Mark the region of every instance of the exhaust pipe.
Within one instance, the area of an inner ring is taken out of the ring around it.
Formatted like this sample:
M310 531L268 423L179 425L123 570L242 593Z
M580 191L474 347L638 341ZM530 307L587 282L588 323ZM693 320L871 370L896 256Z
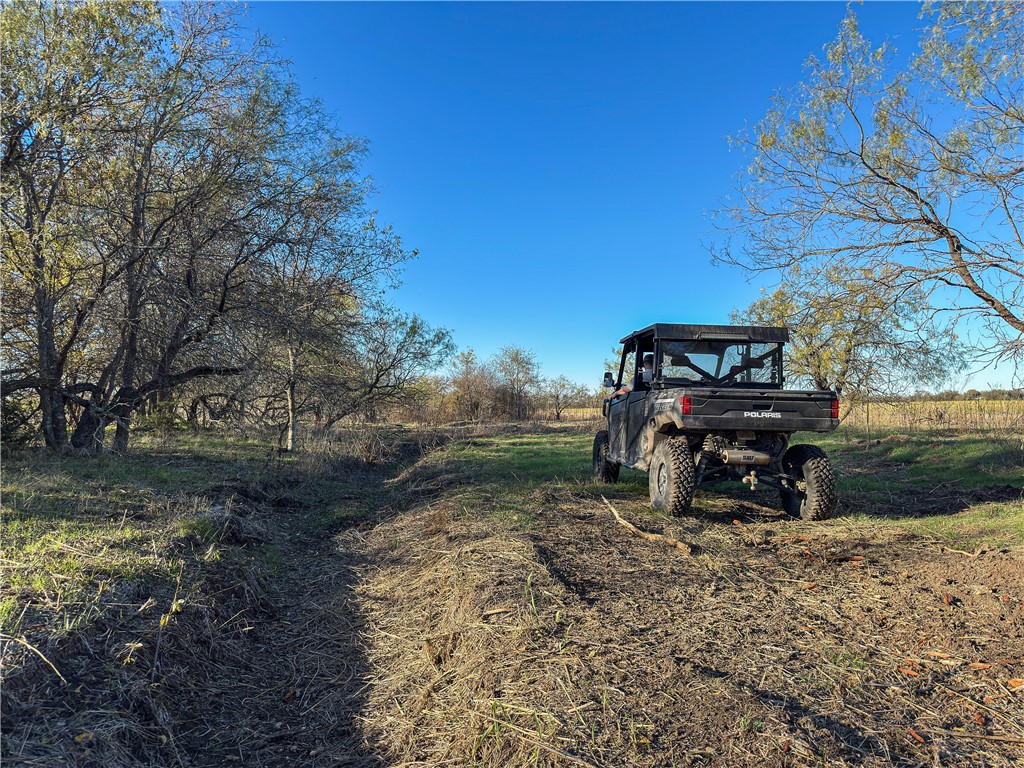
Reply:
M725 464L734 465L769 465L771 462L771 456L764 452L748 450L731 450L733 449L720 452L719 456Z

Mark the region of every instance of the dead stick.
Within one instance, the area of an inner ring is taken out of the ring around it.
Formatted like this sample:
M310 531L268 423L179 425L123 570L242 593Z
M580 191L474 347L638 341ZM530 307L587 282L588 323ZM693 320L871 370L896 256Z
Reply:
M953 737L975 739L1003 742L1018 744L1024 744L1024 738L1020 738L1007 736L987 735L955 732L941 729L927 729L926 733L940 734Z
M618 522L628 530L641 538L650 541L659 542L675 548L689 555L693 553L693 548L689 545L679 540L665 535L647 532L643 531L628 521L624 519L609 501L602 494L601 498L611 511Z
M23 639L18 637L6 635L0 635L0 641L5 640L16 642L35 654L45 663L46 663L62 682L66 685L67 681L50 660L39 650L34 646Z

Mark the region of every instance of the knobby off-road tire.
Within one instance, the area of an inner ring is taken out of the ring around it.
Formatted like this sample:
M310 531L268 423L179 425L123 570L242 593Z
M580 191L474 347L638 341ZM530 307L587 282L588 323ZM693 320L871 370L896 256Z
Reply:
M817 446L801 444L792 446L785 453L782 460L782 468L785 473L796 477L804 482L805 490L793 489L780 491L783 509L788 515L806 520L822 520L830 518L834 513L838 498L834 474L830 463L824 451Z
M593 474L596 482L613 483L617 482L619 475L620 465L608 460L609 440L609 433L605 429L596 433L593 449Z
M649 473L649 489L652 508L674 515L684 514L690 507L696 488L696 469L691 451L685 438L667 438L657 445L654 451Z

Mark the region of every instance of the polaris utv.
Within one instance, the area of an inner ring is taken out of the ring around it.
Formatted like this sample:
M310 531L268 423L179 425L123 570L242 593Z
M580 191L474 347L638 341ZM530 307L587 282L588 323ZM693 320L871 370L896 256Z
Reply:
M619 389L632 382L632 391L602 401L608 429L597 432L593 450L594 477L602 482L616 482L622 465L648 472L651 504L656 509L677 515L689 510L696 488L728 481L742 482L752 491L763 485L779 490L785 513L812 521L832 516L838 500L830 461L819 447L807 444L788 445L793 432L832 432L839 424L839 402L835 391L783 390L783 347L788 340L788 329L772 327L665 324L657 323L622 338L623 351L617 379L609 372L604 373L604 386ZM642 359L652 356L654 366L645 373Z

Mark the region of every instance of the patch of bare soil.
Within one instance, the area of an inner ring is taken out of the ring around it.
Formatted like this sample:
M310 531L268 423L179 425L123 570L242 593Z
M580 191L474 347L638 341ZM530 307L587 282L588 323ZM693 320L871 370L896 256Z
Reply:
M366 619L367 658L371 673L363 722L367 738L397 765L781 766L1019 765L1024 753L1024 561L1014 553L988 553L974 557L870 525L808 524L779 519L776 512L736 501L736 515L666 519L634 515L633 523L693 544L694 556L641 539L616 522L600 500L565 485L545 489L524 500L540 521L527 533L460 518L456 505L435 504L380 526L353 544L368 564L355 594Z

